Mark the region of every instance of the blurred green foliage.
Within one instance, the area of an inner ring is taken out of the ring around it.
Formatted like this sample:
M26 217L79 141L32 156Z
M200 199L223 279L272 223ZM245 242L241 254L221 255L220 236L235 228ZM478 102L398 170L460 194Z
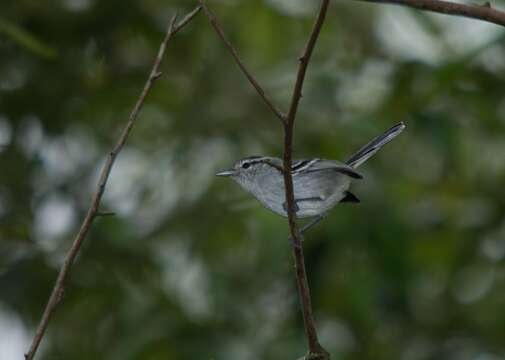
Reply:
M333 2L310 68L296 127L295 156L343 159L384 129L401 120L408 124L405 132L363 167L364 179L352 189L363 202L358 206L340 205L304 239L315 313L322 342L336 360L505 359L505 154L505 33L497 26L392 7L348 1ZM38 359L295 359L306 352L285 220L260 207L233 183L212 176L240 157L257 154L282 154L281 126L250 87L203 16L199 16L171 42L163 66L163 77L157 82L113 171L102 208L118 215L97 220L71 273L62 303L51 322ZM171 16L191 11L194 1L20 0L0 3L0 359L20 359L38 322L64 256L88 206L99 168L140 92ZM300 53L312 23L315 6L301 0L229 1L208 1L247 64L284 110L287 106Z

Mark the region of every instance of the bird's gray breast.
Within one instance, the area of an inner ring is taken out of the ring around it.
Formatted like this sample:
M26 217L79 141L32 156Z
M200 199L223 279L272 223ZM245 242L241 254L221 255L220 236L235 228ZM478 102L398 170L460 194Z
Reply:
M256 194L257 199L265 206L280 215L285 216L287 215L283 207L285 200L285 191L283 175L276 169L271 170L262 174L258 174L255 178Z

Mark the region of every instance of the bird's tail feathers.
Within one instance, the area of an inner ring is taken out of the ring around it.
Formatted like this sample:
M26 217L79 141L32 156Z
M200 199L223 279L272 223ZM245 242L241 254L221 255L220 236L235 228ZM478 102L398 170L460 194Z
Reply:
M376 137L364 146L346 161L346 164L354 168L358 167L372 156L383 146L392 140L397 136L404 130L405 126L404 122L400 122L400 123L392 127L382 134Z

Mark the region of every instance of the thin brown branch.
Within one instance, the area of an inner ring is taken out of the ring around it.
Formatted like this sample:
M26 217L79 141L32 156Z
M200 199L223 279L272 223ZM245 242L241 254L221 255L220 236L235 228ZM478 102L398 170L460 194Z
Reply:
M329 355L319 343L312 311L310 292L307 279L300 231L296 221L295 205L293 183L291 172L293 136L294 125L298 107L301 99L303 86L306 73L312 54L325 19L330 0L322 0L321 6L319 12L303 54L299 60L299 65L295 84L292 96L291 103L286 119L284 130L284 153L283 162L287 209L291 237L293 244L293 253L295 264L297 285L302 309L305 331L310 352L308 358L313 359L329 359Z
M305 359L318 360L329 360L329 355L319 343L311 307L310 292L307 279L300 231L296 222L296 217L294 209L294 192L291 171L293 132L295 119L302 92L303 85L307 68L325 18L330 0L323 0L315 23L299 64L296 81L289 111L287 115L280 112L242 62L236 50L231 44L215 17L205 4L204 0L199 1L211 24L226 46L237 64L264 101L283 123L284 127L284 155L283 168L278 168L284 175L286 191L286 201L288 205L288 218L293 248L296 272L296 279L302 311L305 331L309 348L309 354Z
M204 0L200 0L200 4L202 7L212 26L215 30L218 35L224 43L234 59L236 63L247 78L251 84L255 89L264 102L272 111L283 124L285 124L285 116L283 112L278 109L272 101L270 97L260 85L256 79L246 67L238 54L237 50L233 46L226 36L216 17L206 5Z
M176 16L174 16L162 42L151 72L143 89L130 115L126 125L113 149L108 155L106 162L102 169L91 203L87 213L61 268L54 287L44 311L40 322L38 326L29 350L25 355L25 359L29 360L33 359L46 330L51 317L60 301L63 295L66 280L71 267L96 217L104 215L99 210L100 203L112 168L117 157L121 151L126 141L142 107L154 83L161 75L159 70L167 45L172 37L183 27L201 10L199 6L176 24Z
M471 5L451 2L440 0L358 0L361 1L379 3L385 3L402 5L413 8L428 11L449 15L453 15L476 19L492 23L503 26L505 26L505 12L492 8L489 2L483 3L483 5Z

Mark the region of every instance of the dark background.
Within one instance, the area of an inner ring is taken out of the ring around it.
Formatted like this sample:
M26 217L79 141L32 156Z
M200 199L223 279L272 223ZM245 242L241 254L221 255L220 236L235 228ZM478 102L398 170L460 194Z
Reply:
M352 187L362 204L337 206L326 220L306 236L305 247L315 315L322 342L336 360L426 359L505 360L505 96L505 34L500 27L466 19L423 13L402 8L349 1L334 1L310 66L296 127L294 156L344 159L371 138L399 121L406 121L407 130L359 170L366 178ZM229 180L214 177L214 173L249 155L282 155L281 126L249 86L202 13L171 42L162 69L164 76L156 83L125 148L112 171L102 208L118 215L97 220L73 268L63 300L51 322L38 359L234 359L294 359L304 354L306 346L298 303L286 221L261 207ZM145 81L171 15L191 11L194 1L17 0L0 2L0 156L0 359L21 359L34 332L62 262L88 206L105 155L115 141ZM280 0L250 1L208 1L246 63L283 109L287 109L297 64L313 20L317 2Z

